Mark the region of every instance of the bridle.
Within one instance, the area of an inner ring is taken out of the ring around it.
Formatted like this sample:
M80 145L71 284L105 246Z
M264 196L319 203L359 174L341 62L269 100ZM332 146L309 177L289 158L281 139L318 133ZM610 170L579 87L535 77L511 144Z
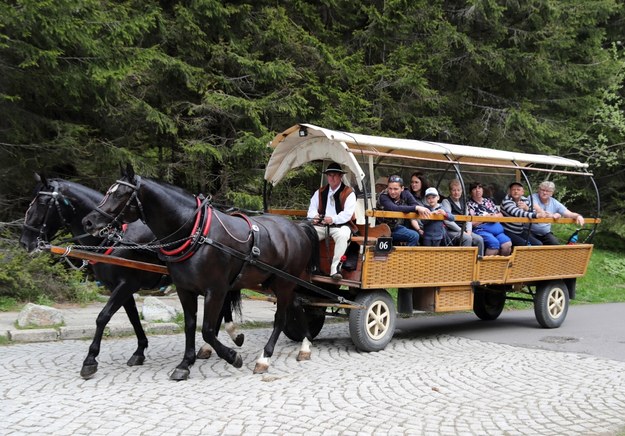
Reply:
M58 183L52 181L49 185L54 189L51 191L39 191L31 202L27 211L23 227L27 230L40 234L37 238L38 244L42 242L47 242L46 236L49 218L54 210L57 212L62 224L64 228L69 229L76 211L71 201L60 192ZM28 215L32 207L36 204L37 200L40 196L50 197L47 204L47 208L43 218L41 226L38 228L26 224ZM71 208L72 216L67 219L63 212L63 207L61 203Z
M135 184L130 183L123 180L117 180L109 189L100 203L94 210L111 221L100 232L101 235L108 233L113 229L117 229L121 227L123 223L122 218L127 209L135 206L139 211L141 221L145 224L146 220L142 203L138 197L138 193L140 188L141 180L141 176L134 176ZM119 185L123 185L129 187L133 190L126 203L117 215L113 216L100 208L106 201L112 193L118 189Z

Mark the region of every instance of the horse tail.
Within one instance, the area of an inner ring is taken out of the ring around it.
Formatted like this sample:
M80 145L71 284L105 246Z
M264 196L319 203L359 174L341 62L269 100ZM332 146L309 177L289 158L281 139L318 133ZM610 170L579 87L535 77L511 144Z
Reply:
M319 252L319 242L318 235L312 223L308 220L304 220L299 222L299 226L304 230L310 241L311 245L311 254L308 266L309 272L313 272L318 270L320 261Z
M240 289L236 290L233 290L227 293L226 302L229 303L229 309L231 313L235 313L240 319L242 317L241 296L241 290Z

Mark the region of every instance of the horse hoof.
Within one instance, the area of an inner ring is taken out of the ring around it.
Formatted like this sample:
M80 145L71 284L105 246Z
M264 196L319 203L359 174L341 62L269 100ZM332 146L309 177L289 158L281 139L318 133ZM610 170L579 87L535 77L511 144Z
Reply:
M298 361L303 361L310 360L311 358L311 352L306 352L300 351L296 359Z
M97 371L98 366L97 362L96 364L90 365L83 365L80 372L80 376L84 379L87 380L93 377Z
M264 374L268 372L269 365L264 363L259 363L257 362L253 371L253 374Z
M170 377L170 380L179 381L183 381L188 379L190 372L188 369L184 369L176 368L173 372Z
M133 354L127 363L128 366L138 366L143 365L143 364L145 360L145 356L135 355L134 356Z
M212 354L212 349L204 344L199 350L197 354L197 359L201 359L205 360L210 358Z
M235 345L239 346L240 347L243 345L244 341L244 334L241 333L237 335L237 336L234 340Z
M231 364L236 368L241 368L243 364L242 357L237 353L234 362Z

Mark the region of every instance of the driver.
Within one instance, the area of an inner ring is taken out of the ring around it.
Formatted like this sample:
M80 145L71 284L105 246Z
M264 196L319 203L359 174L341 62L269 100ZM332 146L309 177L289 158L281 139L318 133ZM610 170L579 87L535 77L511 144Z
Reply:
M328 235L334 239L335 246L329 275L335 280L341 280L342 276L338 270L338 266L341 258L345 254L352 231L350 225L355 216L356 196L352 189L342 182L342 177L345 172L338 163L332 162L324 172L327 178L327 184L315 192L311 198L307 216L315 226L320 241L325 239Z

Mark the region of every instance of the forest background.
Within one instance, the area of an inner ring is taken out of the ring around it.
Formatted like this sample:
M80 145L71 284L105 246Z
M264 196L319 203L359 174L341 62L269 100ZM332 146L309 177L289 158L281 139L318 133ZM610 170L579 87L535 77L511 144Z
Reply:
M300 121L358 133L438 141L568 157L589 163L600 192L603 242L621 248L625 239L625 160L625 3L621 0L378 0L136 1L74 0L0 0L0 220L3 258L13 257L23 217L30 201L34 172L70 179L104 192L119 173L119 162L132 162L139 174L160 178L195 192L210 193L223 202L250 209L262 209L262 174L270 152L266 145L275 134ZM597 204L593 190L561 198L573 209ZM568 180L558 180L559 192L566 193ZM0 271L0 282L10 276Z

